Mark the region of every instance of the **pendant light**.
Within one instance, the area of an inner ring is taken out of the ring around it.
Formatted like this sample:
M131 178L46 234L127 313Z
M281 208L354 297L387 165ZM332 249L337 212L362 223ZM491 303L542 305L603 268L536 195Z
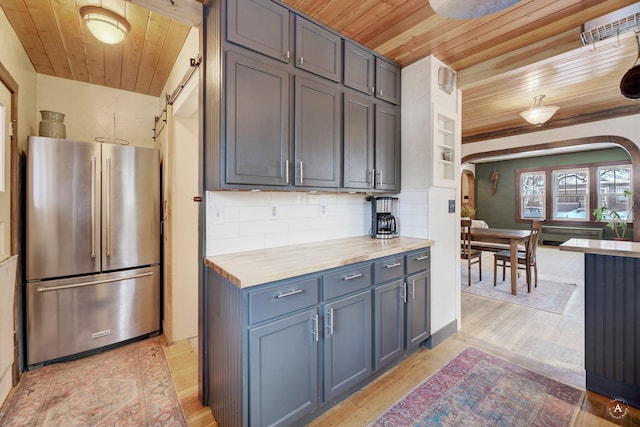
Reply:
M507 8L522 0L429 0L430 4L433 10L438 14L447 18L456 19L471 19L495 13Z
M531 124L538 126L540 126L546 122L558 111L559 107L557 106L545 106L543 103L543 99L546 95L538 95L534 97L534 102L532 106L528 109L520 113L521 118L522 117Z
M89 30L97 39L106 44L117 44L123 41L130 29L130 25L125 18L110 10L95 6L84 6L80 8L80 14L85 22Z

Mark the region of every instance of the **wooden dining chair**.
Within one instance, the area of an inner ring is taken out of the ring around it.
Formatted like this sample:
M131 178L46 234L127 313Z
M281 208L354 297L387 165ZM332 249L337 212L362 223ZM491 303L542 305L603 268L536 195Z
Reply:
M478 264L479 274L479 280L482 280L482 268L481 263L482 251L474 249L472 249L471 244L470 230L472 222L470 219L461 219L461 259L467 261L468 275L468 286L471 286L471 266L474 264Z
M531 222L531 233L525 247L524 251L518 251L517 260L517 268L521 270L526 270L526 280L528 292L531 292L531 268L534 272L534 287L537 287L538 277L536 257L537 247L543 221L535 220ZM497 267L502 265L502 281L505 281L505 271L507 267L511 268L510 261L510 250L502 250L494 254L494 285L496 287Z

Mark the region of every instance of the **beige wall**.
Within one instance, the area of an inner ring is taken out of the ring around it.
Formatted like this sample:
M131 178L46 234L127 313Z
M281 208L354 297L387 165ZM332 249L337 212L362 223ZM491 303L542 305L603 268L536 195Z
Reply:
M59 112L65 114L64 122L68 139L92 141L97 137L114 137L114 113L115 115L115 136L127 140L131 146L155 147L153 137L154 117L157 113L158 98L126 91L39 74L37 74L37 98L36 113L40 121L40 110L47 110ZM33 134L38 135L37 127Z

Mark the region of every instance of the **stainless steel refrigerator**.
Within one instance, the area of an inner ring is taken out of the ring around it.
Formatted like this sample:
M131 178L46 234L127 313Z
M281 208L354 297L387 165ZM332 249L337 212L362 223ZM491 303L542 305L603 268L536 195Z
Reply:
M160 327L160 170L159 150L154 149L43 137L29 137L27 150L26 219L26 354L29 367L159 331Z

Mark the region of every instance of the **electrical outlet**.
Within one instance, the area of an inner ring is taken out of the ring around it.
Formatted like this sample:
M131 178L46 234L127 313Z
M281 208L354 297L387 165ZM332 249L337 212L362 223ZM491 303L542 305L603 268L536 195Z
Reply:
M278 206L271 206L271 211L270 215L272 219L274 219L278 217L278 210L279 212Z
M224 222L223 212L222 207L218 206L214 206L212 209L212 224L223 224Z
M327 214L328 208L327 210L327 205L323 203L324 204L320 204L320 215L322 216L326 216Z

